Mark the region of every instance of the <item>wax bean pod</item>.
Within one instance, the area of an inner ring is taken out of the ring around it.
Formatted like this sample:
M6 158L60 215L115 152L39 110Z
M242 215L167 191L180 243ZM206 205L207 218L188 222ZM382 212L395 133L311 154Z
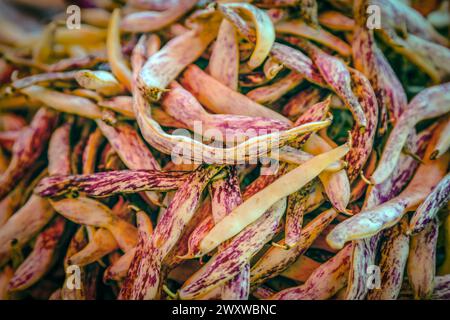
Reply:
M149 57L142 68L137 79L137 83L142 94L152 100L158 100L170 82L175 79L182 70L200 56L216 35L218 22L212 21L207 25L201 26L195 29L185 33L169 41L161 50Z
M304 186L322 171L330 164L346 154L349 148L346 144L329 152L319 155L288 173L277 180L269 186L253 196L239 206L231 213L217 224L203 240L199 247L204 254L209 252L221 243L240 232L243 228L256 220L272 205L277 201L298 190Z
M290 123L291 122L276 112L269 109L242 94L232 90L223 84L207 74L195 65L191 65L186 70L181 77L180 82L183 86L196 97L199 102L212 112L220 114L231 114L270 118Z

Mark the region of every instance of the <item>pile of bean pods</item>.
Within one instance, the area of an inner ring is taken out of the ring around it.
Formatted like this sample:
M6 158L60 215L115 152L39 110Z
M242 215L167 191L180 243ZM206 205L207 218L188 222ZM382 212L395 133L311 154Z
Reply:
M227 1L187 0L122 0L46 1L10 0L0 3L0 299L90 300L95 299L274 299L450 299L450 173L450 54L448 1L353 0L269 0Z

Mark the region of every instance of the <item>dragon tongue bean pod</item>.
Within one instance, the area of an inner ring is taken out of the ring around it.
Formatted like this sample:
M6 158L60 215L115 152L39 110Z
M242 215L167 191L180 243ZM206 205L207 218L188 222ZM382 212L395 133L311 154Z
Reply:
M441 158L436 160L425 160L418 170L406 189L397 196L386 202L373 208L369 208L339 224L327 237L328 243L335 248L341 248L346 241L360 239L369 237L388 227L392 226L398 222L405 212L415 209L426 197L431 191L445 175L447 170L449 155L445 159ZM435 131L432 141L429 144L425 153L425 159L428 159L435 145L438 135Z
M376 170L372 175L371 180L374 184L378 184L384 181L391 174L393 169L397 163L402 149L412 128L420 121L442 115L450 111L450 83L446 83L428 88L416 95L408 105L408 109L404 112L391 132L388 140L384 148L380 161Z
M202 166L194 172L175 194L169 206L157 225L151 239L145 239L139 242L136 253L131 265L125 282L121 290L119 298L124 299L156 299L160 294L160 289L162 285L161 278L164 272L162 269L164 260L177 243L185 226L191 219L199 203L203 191L209 182L211 178L219 172L221 168L212 166Z

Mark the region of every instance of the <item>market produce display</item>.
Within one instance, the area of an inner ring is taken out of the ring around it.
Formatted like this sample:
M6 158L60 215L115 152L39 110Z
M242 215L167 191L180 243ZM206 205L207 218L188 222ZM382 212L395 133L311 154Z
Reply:
M122 0L44 1L10 0L0 3L0 299L77 300L112 299L135 300L220 299L224 300L395 299L450 299L450 81L450 32L449 1L351 0L251 0L246 1L170 0Z

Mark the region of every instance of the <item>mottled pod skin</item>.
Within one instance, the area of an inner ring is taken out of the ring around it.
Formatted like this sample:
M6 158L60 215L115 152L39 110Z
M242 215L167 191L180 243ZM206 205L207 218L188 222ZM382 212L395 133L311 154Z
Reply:
M396 300L400 292L402 286L406 264L409 253L409 237L406 233L408 224L407 217L404 217L399 223L390 229L386 230L383 235L384 239L380 248L381 256L379 264L381 271L381 288L372 289L368 294L367 298L370 300Z
M156 190L159 191L168 191L177 189L185 180L188 175L186 172L177 171L167 172L151 170L122 170L118 171L110 171L81 175L56 175L42 179L36 187L34 192L44 197L52 197L76 191L81 192L93 197L104 197L121 193L136 193L142 191Z
M0 199L2 199L13 189L16 182L25 175L26 171L34 164L44 150L47 144L53 129L56 124L57 118L57 114L52 110L45 108L41 108L36 114L28 127L21 131L20 137L18 139L14 144L12 152L12 157L7 169L0 177Z
M333 296L346 285L348 271L350 264L352 248L352 244L349 244L339 252L332 258L317 268L303 285L286 289L281 291L270 297L270 300L322 300L331 298Z
M427 196L446 174L450 155L446 157L434 160L424 160L406 189L397 196L386 202L373 208L369 208L350 218L341 223L327 236L327 240L330 245L335 248L341 248L346 241L367 238L375 234L384 229L394 225L400 220L403 214L416 208ZM438 135L435 131L432 140L427 147L424 158L429 159L429 155L433 151Z
M411 237L411 241L407 267L408 279L413 291L414 299L430 299L433 292L436 264L436 247L438 235L438 225L437 221L433 221L428 224L424 230Z
M202 166L197 170L183 184L175 194L169 206L157 225L154 231L152 238L145 238L139 242L136 250L136 254L129 269L127 277L121 289L119 298L140 300L145 299L157 299L160 295L160 290L162 285L161 278L164 273L162 269L164 260L177 243L186 225L191 219L199 204L202 193L212 177L220 171L221 167L207 166Z
M288 267L300 256L304 254L318 236L331 222L337 215L337 213L333 208L322 213L313 220L302 229L302 233L300 237L301 241L299 244L288 250L274 246L269 249L256 263L251 270L251 282L252 286L256 286L271 278L276 276L286 269Z
M179 293L180 299L192 299L203 294L217 286L221 285L240 273L242 268L246 268L245 266L253 255L260 250L265 243L272 237L285 210L287 200L283 199L274 204L262 217L246 228L228 243L227 246L216 255L201 269L185 282Z
M352 259L347 288L345 294L345 298L350 300L359 299L364 299L368 292L367 283L367 266L374 264L379 243L382 233L380 232L369 238L354 241ZM366 196L363 208L367 209L375 207L397 196L405 187L409 182L420 163L410 156L402 154L401 159L393 173L386 181L381 184L369 186ZM421 157L423 156L426 147L431 137L431 130L427 129L418 135L414 135L413 151Z
M433 219L436 217L437 213L441 208L447 204L450 198L450 174L447 174L436 186L433 190L427 197L424 202L420 205L411 219L409 228L412 234L422 232L426 228L429 223L433 223Z
M384 181L391 174L393 169L397 163L402 149L406 142L407 138L415 124L422 120L437 117L450 111L450 83L440 84L426 89L417 94L409 104L407 109L398 120L394 128L391 132L382 154L380 161L376 170L373 174L371 178L372 183L378 184Z
M9 290L14 291L25 290L37 282L51 269L56 258L58 246L64 232L66 223L64 218L58 216L54 221L37 236L36 242L32 251L15 272L9 283Z

